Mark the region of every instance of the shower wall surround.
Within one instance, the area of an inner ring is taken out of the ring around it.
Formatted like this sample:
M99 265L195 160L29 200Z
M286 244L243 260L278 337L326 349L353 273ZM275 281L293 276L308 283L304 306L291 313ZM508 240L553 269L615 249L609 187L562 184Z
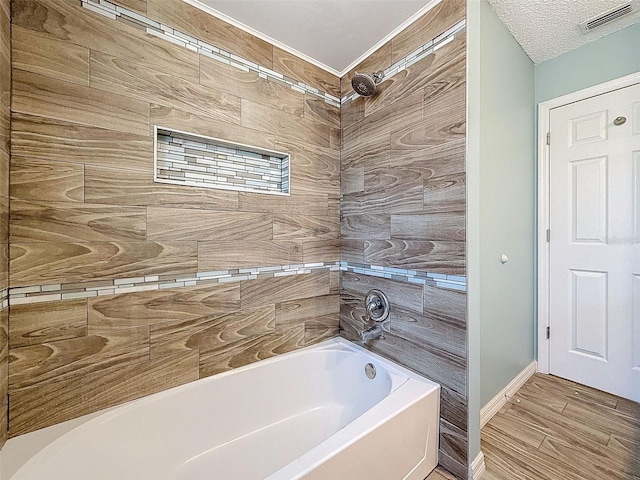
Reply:
M349 98L351 72L341 79L178 0L14 0L12 34L13 73L10 232L9 435L18 435L147 394L307 345L339 334L357 341L364 326L363 295L371 288L381 288L392 302L392 332L368 347L442 383L440 463L461 478L466 478L465 170L465 81L464 0L445 0L359 65L358 71L369 72L400 65L397 73L379 86L379 94L371 99ZM153 183L154 125L290 154L290 197ZM413 61L413 54L443 33L454 31L455 37Z
M10 136L11 57L10 36L10 0L0 0L0 449L7 439L6 430L7 418L8 360L8 274L9 188Z
M369 289L376 288L385 292L391 303L391 332L382 340L369 341L367 348L395 360L441 384L440 464L462 479L467 477L466 334L465 225L466 54L465 33L462 29L453 39L424 58L409 65L379 85L377 94L369 98L357 98L342 104L341 209L341 335L357 342L361 331L368 326L362 300ZM379 49L353 70L361 72L384 70L465 19L466 3L462 0L444 0L407 29ZM342 79L342 96L350 93L351 72Z
M339 305L339 183L340 121L337 103L255 72L241 69L149 33L132 17L112 18L83 7L80 0L13 0L13 105L10 244L11 312L9 350L10 436L16 435L338 335ZM290 196L283 196L154 183L154 125L290 154ZM123 0L111 2L259 65L339 98L339 79L179 0Z

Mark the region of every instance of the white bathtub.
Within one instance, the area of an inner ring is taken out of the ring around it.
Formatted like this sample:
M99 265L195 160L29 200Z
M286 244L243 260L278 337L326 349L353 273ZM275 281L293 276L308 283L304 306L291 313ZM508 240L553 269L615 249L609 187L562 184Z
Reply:
M360 480L423 480L437 464L439 405L439 386L343 339L333 339L326 342L152 395L109 410L8 440L0 458L1 480L107 479L111 480L182 479L207 480ZM377 374L373 380L366 377L365 365L374 364Z

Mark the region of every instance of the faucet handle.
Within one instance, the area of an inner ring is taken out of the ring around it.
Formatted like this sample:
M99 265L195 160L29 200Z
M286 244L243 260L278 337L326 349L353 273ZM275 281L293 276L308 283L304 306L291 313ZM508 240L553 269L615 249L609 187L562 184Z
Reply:
M368 292L365 298L365 303L367 314L367 319L377 322L382 322L386 320L390 313L390 304L385 294L379 290L373 289Z

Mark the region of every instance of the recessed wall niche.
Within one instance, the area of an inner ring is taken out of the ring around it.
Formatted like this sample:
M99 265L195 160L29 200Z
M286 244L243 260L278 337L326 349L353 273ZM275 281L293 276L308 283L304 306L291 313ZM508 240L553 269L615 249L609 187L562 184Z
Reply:
M289 154L167 128L155 125L154 182L189 186L281 195L290 195L290 158Z

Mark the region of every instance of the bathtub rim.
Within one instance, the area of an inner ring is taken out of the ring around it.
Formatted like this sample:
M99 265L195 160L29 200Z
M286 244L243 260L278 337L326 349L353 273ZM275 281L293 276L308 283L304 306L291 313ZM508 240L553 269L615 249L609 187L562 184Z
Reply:
M138 398L25 434L9 439L0 452L0 480L9 480L30 460L52 443L77 429L90 428L93 421L107 421L134 408L139 408L180 392L196 388L204 383L213 381L254 369L280 362L287 358L293 358L304 355L311 351L338 351L362 354L381 364L391 375L393 385L386 398L412 380L429 385L428 391L440 390L439 384L365 348L341 337L335 337L324 341L249 364ZM276 475L281 469L268 476Z

